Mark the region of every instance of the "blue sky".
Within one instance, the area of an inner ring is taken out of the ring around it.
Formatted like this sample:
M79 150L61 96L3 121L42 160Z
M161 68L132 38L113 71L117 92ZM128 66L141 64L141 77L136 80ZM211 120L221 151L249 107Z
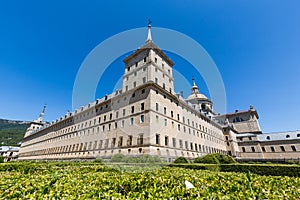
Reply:
M258 110L262 131L269 132L300 129L300 95L299 91L300 75L300 2L295 0L285 1L268 0L262 1L164 1L81 1L0 1L0 89L1 93L0 104L0 118L27 120L36 119L45 102L47 103L46 120L50 121L62 115L68 110L72 110L72 90L77 71L85 58L98 44L109 37L126 30L147 26L147 19L151 18L153 26L172 29L186 34L202 45L214 60L222 76L225 86L227 97L227 111L248 109L251 103ZM119 57L105 72L107 76L100 79L96 96L100 97L112 91L115 84L123 73L123 65L122 60L124 56ZM207 88L200 75L193 72L189 63L179 56L168 53L175 64L174 69L178 70L189 80L194 74L201 91L209 97ZM186 97L189 93L191 88L185 88L184 93ZM182 89L178 82L175 87Z

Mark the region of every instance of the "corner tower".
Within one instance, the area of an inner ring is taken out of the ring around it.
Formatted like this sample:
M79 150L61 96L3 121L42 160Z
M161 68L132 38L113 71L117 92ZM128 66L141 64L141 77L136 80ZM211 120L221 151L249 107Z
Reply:
M124 92L128 91L148 82L153 82L157 84L170 93L174 93L174 80L172 75L172 71L173 63L162 51L159 47L155 45L152 39L151 30L151 23L149 20L148 27L148 34L146 42L145 40L145 45L136 50L134 53L124 59L123 61L125 64L125 72L123 78L123 82L122 91Z
M45 104L42 110L42 111L37 119L32 121L31 123L30 121L30 124L26 131L24 138L28 136L34 131L40 128L44 125L44 117L46 106Z

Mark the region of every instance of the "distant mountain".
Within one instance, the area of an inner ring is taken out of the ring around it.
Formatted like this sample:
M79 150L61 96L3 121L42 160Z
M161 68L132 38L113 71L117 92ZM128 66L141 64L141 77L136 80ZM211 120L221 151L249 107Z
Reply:
M29 127L29 123L31 122L23 121L10 120L4 119L0 119L0 146L19 146L22 140L27 128Z

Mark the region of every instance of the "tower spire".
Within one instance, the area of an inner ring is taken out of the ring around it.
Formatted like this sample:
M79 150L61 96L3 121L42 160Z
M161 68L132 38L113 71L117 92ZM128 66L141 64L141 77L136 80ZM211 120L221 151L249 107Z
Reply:
M149 18L148 21L148 34L147 38L146 43L152 42L151 29L151 24L152 22Z
M37 118L37 122L42 123L44 120L44 116L46 107L46 103L43 108L41 113L40 114L38 120Z
M199 94L199 90L197 85L196 85L194 76L193 75L192 80L193 85L191 91L192 89L192 94Z

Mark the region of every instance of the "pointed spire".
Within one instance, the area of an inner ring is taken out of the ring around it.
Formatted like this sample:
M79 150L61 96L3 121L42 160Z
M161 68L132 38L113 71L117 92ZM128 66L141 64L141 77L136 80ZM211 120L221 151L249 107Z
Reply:
M193 85L191 91L192 89L192 94L199 94L199 90L198 87L195 82L194 76L193 75L192 80Z
M40 114L38 120L37 118L37 122L42 123L44 121L44 117L46 106L46 104L45 104L41 113Z
M150 19L148 21L148 34L147 38L146 43L152 42L151 29L151 23L152 23Z
M193 86L196 86L194 76L192 78Z

